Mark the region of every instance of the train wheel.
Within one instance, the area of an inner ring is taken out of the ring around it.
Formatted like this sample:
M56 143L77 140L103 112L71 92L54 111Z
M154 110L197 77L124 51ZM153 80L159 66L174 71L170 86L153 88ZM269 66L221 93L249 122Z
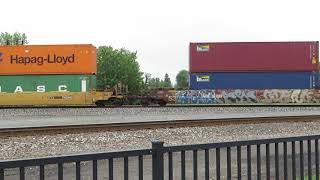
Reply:
M115 104L113 105L117 106L121 106L125 103L120 99L119 99L113 103Z
M166 106L167 102L163 101L159 101L161 102L158 102L159 106L164 107L162 106Z
M114 106L122 106L124 102L123 101L122 99L112 98L114 99L111 99L107 102L110 102L108 103Z
M144 107L148 107L150 105L147 103L142 103L141 105Z
M148 100L142 100L141 103L142 106L145 107L149 106L149 104L150 104Z
M98 101L94 103L96 104L96 106L100 107L104 107L105 106L104 102Z

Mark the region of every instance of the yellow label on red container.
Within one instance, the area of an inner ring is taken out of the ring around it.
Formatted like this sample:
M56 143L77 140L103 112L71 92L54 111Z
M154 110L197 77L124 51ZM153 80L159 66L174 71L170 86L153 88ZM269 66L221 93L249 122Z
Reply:
M315 57L313 57L312 60L312 64L317 64L317 61Z
M208 45L210 44L200 44L198 45L197 46L197 51L200 52L205 52L209 51L210 46Z

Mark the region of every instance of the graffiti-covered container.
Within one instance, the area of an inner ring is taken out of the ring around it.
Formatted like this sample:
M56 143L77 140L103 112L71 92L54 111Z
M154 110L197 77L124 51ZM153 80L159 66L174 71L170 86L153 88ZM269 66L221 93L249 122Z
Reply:
M232 89L218 90L209 89L207 90L182 90L176 92L176 104L263 104L267 105L278 104L285 104L285 105L293 103L301 105L305 103L309 104L316 103L320 103L320 91L313 89L267 89L263 90L245 89L240 89L230 90Z
M314 72L235 72L231 73L227 72L219 72L215 73L190 73L190 89L194 90L209 89L310 89L317 88L318 84L318 74Z
M314 71L318 70L319 58L319 42L226 42L219 42L215 43L190 43L189 56L189 64L190 72L230 72L235 71L239 72L254 71Z

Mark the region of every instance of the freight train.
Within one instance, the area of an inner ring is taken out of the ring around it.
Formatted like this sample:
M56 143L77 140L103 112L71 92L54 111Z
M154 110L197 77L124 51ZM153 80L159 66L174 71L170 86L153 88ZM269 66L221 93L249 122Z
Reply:
M233 42L229 43L190 43L189 49L190 79L189 90L169 90L164 89L151 91L144 95L138 96L129 96L121 85L102 91L96 91L96 47L87 44L73 45L34 45L12 46L0 46L0 106L50 106L73 105L95 105L99 106L112 105L121 105L126 102L138 100L142 105L157 104L161 106L168 104L237 104L241 105L250 104L268 105L273 104L320 104L320 96L319 51L319 42L265 42L243 43Z
M177 92L176 97L176 102L184 104L283 104L318 104L320 100L319 92L320 88L319 57L319 41L307 41L305 42L237 42L199 43L190 43L189 55L190 59L190 90Z
M0 46L0 106L50 106L73 105L95 105L99 106L110 105L122 105L124 102L137 100L145 106L151 104L157 104L163 107L168 102L168 98L163 96L162 91L151 91L148 94L140 96L128 96L124 88L118 84L113 88L102 91L96 91L96 84L97 64L96 53L96 48L89 44L78 44L76 45L28 45L6 46Z

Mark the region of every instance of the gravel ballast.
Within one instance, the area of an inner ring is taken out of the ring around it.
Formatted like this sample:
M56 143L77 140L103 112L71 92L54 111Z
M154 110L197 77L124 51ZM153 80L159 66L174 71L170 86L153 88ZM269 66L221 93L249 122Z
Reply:
M171 145L193 144L243 140L283 137L320 134L320 121L318 122L305 122L283 123L250 124L238 125L230 125L222 126L179 128L141 130L133 131L118 131L72 134L45 135L18 137L8 137L0 139L0 160L28 158L48 156L83 153L102 152L124 150L147 148L151 148L151 141L156 140L160 140L164 141L166 146Z
M40 116L38 117L63 116L100 116L104 115L119 116L123 116L130 117L138 115L150 115L148 116L157 115L175 115L184 116L184 114L195 114L199 115L204 114L219 113L217 114L238 113L276 113L281 112L288 113L297 112L306 113L311 112L320 114L320 107L297 107L291 106L293 107L167 107L157 108L153 107L143 108L46 108L6 109L0 109L0 119L7 118L15 119L22 116L25 117L33 117Z
M288 116L311 115L320 115L320 107L174 107L154 108L148 107L150 108L66 108L68 109L60 108L43 108L35 109L37 108L19 109L0 109L0 128L34 127L45 126L55 126L70 125L89 124L118 123L130 122L151 121L185 120L196 119L210 119L233 118L259 117L278 116Z

